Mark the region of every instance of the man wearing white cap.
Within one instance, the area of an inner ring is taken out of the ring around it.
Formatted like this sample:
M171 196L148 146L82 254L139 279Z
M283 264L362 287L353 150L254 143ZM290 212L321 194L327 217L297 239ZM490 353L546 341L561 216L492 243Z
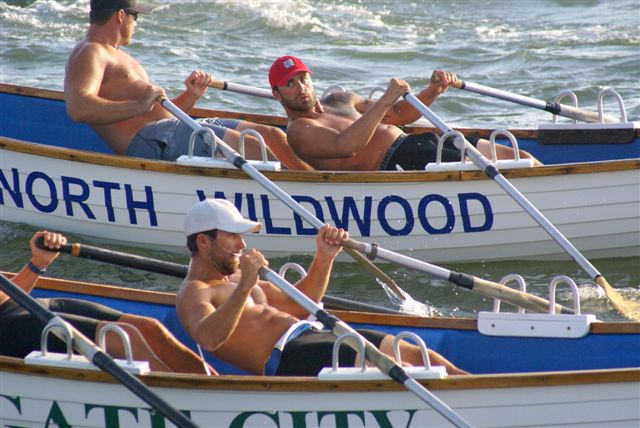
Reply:
M244 233L259 232L262 224L244 219L232 203L221 199L207 199L196 204L187 213L185 224L187 246L191 252L191 261L188 273L178 293L176 303L178 315L187 332L207 351L239 368L255 374L305 376L316 376L323 367L331 365L331 354L335 338L330 332L317 329L314 324L304 320L309 314L270 282L259 280L259 268L269 264L261 253L254 249L245 250ZM317 250L306 277L296 284L297 289L316 302L320 301L327 287L333 263L349 233L342 229L326 225L320 229L316 238ZM363 335L387 354L393 355L393 337L373 330L359 330ZM403 361L413 364L422 364L420 349L403 341L401 348ZM446 366L450 374L464 373L435 352L429 351L432 363ZM340 353L340 365L354 365L356 352L344 346Z

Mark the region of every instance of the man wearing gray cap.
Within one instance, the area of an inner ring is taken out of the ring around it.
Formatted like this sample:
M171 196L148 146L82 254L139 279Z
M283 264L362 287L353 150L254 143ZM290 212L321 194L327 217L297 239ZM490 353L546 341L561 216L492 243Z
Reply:
M176 303L177 313L184 328L202 348L237 367L254 374L293 376L316 376L322 368L331 365L331 355L335 338L331 332L323 331L305 319L308 315L305 310L272 284L259 279L259 268L269 264L261 253L254 249L245 250L244 234L259 231L261 224L244 218L232 203L221 199L206 199L193 206L187 213L185 228L188 249L192 252L188 273L178 293ZM326 225L320 229L316 238L316 253L306 276L295 285L297 289L315 302L320 302L327 288L333 263L348 235L345 230ZM389 355L393 355L393 337L375 330L358 330L362 335ZM401 342L402 360L411 364L422 365L421 349L406 342ZM429 350L432 365L445 365L449 374L461 374L465 373L438 354ZM340 353L340 366L354 365L356 356L353 350L343 347Z
M175 118L157 102L158 98L166 96L163 89L152 84L148 75L140 63L122 49L131 42L139 14L151 13L151 8L135 0L90 0L90 25L85 38L76 45L67 61L64 89L67 112L72 120L89 124L116 154L171 161L188 152L188 141L192 131L188 126ZM237 150L239 132L247 128L255 129L263 136L267 145L273 152L269 151L270 158L274 159L274 152L286 166L292 169L310 168L289 149L284 132L278 128L236 120L212 119L201 124L212 128L217 136ZM186 89L172 101L182 110L188 113L203 95L213 80L211 75L202 71L193 71L184 82ZM201 137L197 137L193 155L200 156L211 156L211 147ZM246 158L261 159L260 147L254 137L249 137L250 142L246 146Z

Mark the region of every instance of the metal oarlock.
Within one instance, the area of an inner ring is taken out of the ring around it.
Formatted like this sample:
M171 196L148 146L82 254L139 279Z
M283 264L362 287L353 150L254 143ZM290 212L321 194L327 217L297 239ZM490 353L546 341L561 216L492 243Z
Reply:
M600 123L605 123L603 100L604 96L608 94L614 96L618 103L620 112L620 118L621 123L625 123L628 121L624 103L621 96L614 89L608 88L604 88L600 90L597 99L597 104L598 112Z
M495 299L493 312L478 312L478 331L483 334L493 336L530 337L563 338L579 338L585 336L590 330L590 324L597 321L595 315L589 314L581 314L580 307L578 288L572 279L564 275L553 277L548 287L549 295L549 309L547 314L533 313L526 313L521 308L517 313L509 312L500 312L500 301ZM573 308L574 314L555 314L555 296L557 285L561 283L566 283L571 287L573 294ZM519 284L521 291L525 291L526 286L521 276L512 274L504 277L501 281L504 285L511 281L515 281Z
M240 155L244 157L245 155L244 147L245 143L245 136L250 135L256 138L260 146L262 158L262 163L268 163L268 159L266 145L264 139L261 134L257 131L252 129L245 129L240 133L239 140L239 151Z
M131 345L130 338L127 332L125 331L119 326L115 324L110 323L101 327L98 333L98 344L106 353L105 338L107 332L114 332L119 336L122 341L124 346L126 359L128 364L133 364L132 350Z

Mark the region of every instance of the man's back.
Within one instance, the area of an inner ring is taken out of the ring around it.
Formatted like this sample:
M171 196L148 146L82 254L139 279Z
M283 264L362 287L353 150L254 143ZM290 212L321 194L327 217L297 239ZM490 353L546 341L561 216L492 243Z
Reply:
M139 62L122 50L105 43L101 43L88 37L75 47L68 60L65 78L65 99L70 112L82 109L83 97L94 95L109 101L136 101L146 96L150 85L148 75ZM163 110L160 105L154 104L149 111L126 118L104 116L100 117L96 111L92 118L91 111L84 110L82 121L90 123L94 129L117 154L124 154L132 138L146 123L168 117L169 113Z

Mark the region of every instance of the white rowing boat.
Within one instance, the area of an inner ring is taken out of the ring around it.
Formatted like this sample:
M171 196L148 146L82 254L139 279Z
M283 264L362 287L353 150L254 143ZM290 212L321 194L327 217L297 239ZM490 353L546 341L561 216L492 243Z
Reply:
M77 149L86 143L88 149L100 143L88 127L71 123L66 117L59 93L18 90L4 86L5 92L34 107L28 124L17 119L10 125L3 119L0 140L0 215L3 221L20 222L137 245L183 251L185 240L181 229L186 210L203 197L220 197L233 201L244 215L265 224L263 230L248 237L248 243L271 256L307 253L313 251L312 227L243 173L230 166L211 169L206 161L177 163L141 160ZM477 170L436 172L304 172L282 171L265 172L266 176L321 220L347 228L353 237L366 242L375 242L388 249L435 262L507 259L554 259L564 256L564 251L520 208L494 183ZM611 161L568 163L532 168L502 169L504 174L584 255L592 258L640 256L640 152L638 143L631 143L635 158ZM43 140L8 138L16 132L51 135ZM632 141L638 131L632 128ZM39 112L52 115L38 117Z
M423 337L428 345L477 375L437 377L419 382L475 427L555 427L578 426L607 427L637 427L640 421L640 361L637 352L640 336L639 323L592 323L587 335L579 338L531 338L482 335L475 320L451 319L433 319L405 316L336 312L340 318L355 326L366 326L393 332L409 330ZM200 427L417 427L450 426L444 418L399 385L383 377L368 379L364 376L350 378L340 372L316 378L285 378L229 375L215 376L149 373L137 376L152 390L176 408L183 411ZM16 426L149 427L171 426L162 417L106 374L53 359L54 353L39 361L0 357L0 423L4 426ZM187 344L191 345L176 319L173 294L140 291L61 280L41 279L34 295L42 297L61 296L87 298L129 312L155 316ZM217 360L210 360L219 369Z

